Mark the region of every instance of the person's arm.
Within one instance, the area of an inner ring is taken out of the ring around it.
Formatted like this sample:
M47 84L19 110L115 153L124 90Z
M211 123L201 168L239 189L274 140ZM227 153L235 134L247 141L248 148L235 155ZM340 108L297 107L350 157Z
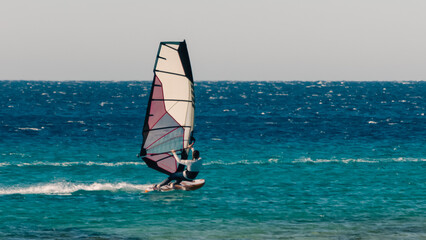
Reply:
M175 151L176 150L173 150L171 151L176 161L181 164L186 165L187 165L191 162L193 162L193 160L181 160L177 155Z
M172 153L177 162L180 162L180 159L177 155L175 151L176 150L171 150Z
M193 146L195 142L194 142L190 144L187 148L192 150L193 152L194 150Z

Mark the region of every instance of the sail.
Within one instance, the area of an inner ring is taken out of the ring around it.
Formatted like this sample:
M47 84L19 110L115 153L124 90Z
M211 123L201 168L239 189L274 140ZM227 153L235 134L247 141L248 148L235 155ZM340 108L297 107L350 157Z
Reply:
M173 150L180 154L182 159L186 159L188 153L185 149L191 142L194 125L194 106L193 77L186 44L184 40L183 42L161 42L159 48L154 69L154 76L143 129L143 141L140 154L148 166L161 172L169 174L176 172L179 167L171 152Z

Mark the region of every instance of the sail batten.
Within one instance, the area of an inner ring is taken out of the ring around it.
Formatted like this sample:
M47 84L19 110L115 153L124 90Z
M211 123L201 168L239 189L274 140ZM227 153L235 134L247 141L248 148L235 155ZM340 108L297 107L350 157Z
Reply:
M164 73L168 74L180 76L186 77L186 75L180 73L170 72L159 70L154 71L157 72Z
M189 57L185 41L181 42L162 42L159 47L154 68L154 76L143 129L142 133L143 137L143 141L140 154L149 167L161 172L169 174L176 172L178 165L170 151L175 149L184 159L187 155L186 148L191 143L192 139L194 124L194 107L195 105L193 87L193 80Z

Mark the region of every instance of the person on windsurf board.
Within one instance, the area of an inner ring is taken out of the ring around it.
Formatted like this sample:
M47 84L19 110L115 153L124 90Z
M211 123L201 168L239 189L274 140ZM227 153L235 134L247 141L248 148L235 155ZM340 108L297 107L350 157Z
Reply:
M187 46L185 41L168 41L160 43L154 66L154 76L146 111L142 134L143 140L139 155L147 165L147 166L170 176L159 184L158 191L169 191L177 189L188 191L192 191L200 188L205 184L205 179L195 179L202 165L198 151L192 150L193 160L186 160L190 154L189 145L192 149L194 127L195 105L194 82ZM174 180L181 184L174 188L167 184ZM146 192L155 191L154 184L146 189Z
M194 142L187 147L192 150L192 160L184 160L180 159L175 150L171 151L174 157L177 162L177 163L187 166L185 167L187 168L182 171L178 171L169 175L169 177L164 180L160 183L154 186L154 190L160 190L162 186L169 184L171 181L175 180L175 182L172 186L172 188L176 187L176 185L178 185L183 181L194 181L202 167L203 162L200 156L200 154L198 150L194 150L193 146L195 142Z

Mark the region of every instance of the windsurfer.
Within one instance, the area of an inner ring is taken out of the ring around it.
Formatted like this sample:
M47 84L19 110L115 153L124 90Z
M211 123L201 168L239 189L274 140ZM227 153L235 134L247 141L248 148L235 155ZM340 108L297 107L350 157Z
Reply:
M183 181L193 181L197 176L202 167L202 159L200 158L200 154L198 150L194 150L193 146L194 142L192 144L187 147L192 150L192 160L181 160L176 153L174 149L171 151L174 157L179 164L186 165L186 169L184 171L180 171L173 173L167 178L165 180L158 184L154 186L154 189L158 190L162 186L169 184L173 180L177 181L173 184L178 184Z

